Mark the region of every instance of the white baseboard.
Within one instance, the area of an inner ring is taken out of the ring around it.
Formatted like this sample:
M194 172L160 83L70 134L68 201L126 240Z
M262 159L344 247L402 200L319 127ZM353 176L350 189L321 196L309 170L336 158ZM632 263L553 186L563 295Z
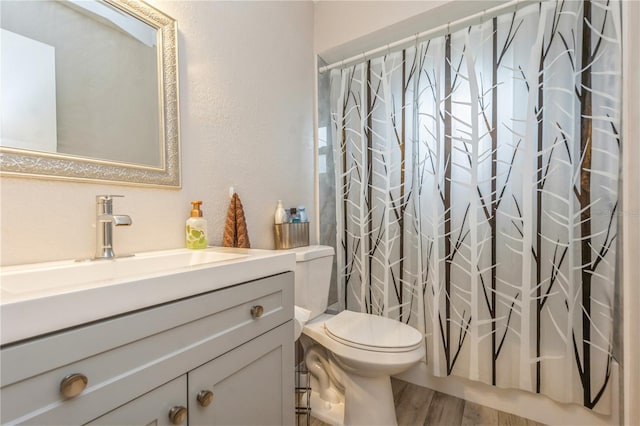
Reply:
M457 397L472 402L498 410L507 412L549 425L576 426L591 426L620 425L618 408L619 394L619 367L617 362L613 361L610 386L612 391L612 414L608 416L599 415L584 407L576 404L563 404L541 395L514 389L502 389L482 383L452 376L444 378L435 377L428 372L425 363L420 363L415 367L402 374L395 376L399 379Z

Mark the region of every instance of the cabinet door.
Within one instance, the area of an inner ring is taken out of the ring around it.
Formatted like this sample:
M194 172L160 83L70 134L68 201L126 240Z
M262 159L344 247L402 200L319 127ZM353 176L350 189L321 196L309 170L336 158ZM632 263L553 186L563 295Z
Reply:
M293 329L292 320L254 339L188 373L189 426L210 425L262 425L260 426L294 424L294 396ZM203 407L208 398L211 402Z
M155 426L186 425L187 415L186 409L187 405L185 390L187 386L187 379L185 375L171 381L90 422L88 425L95 426L101 425L106 426L126 425L131 426ZM179 420L180 416L184 419L180 424ZM173 414L173 420L169 415Z

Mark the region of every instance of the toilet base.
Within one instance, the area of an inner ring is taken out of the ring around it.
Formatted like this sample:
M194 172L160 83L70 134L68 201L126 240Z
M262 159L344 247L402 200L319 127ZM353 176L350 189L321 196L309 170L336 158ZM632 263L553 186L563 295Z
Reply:
M312 389L310 401L312 416L326 423L336 426L392 426L397 425L396 415L389 376L373 378L357 376L352 376L344 378L349 382L345 387L344 399L334 403L323 400L318 392ZM345 399L349 403L345 414Z
M350 374L344 376L345 402L344 424L351 426L396 426L397 422L391 384L389 376L365 377L354 374Z
M311 411L311 415L319 420L334 426L344 426L344 402L336 403L332 403L322 400L318 392L312 390L310 401Z

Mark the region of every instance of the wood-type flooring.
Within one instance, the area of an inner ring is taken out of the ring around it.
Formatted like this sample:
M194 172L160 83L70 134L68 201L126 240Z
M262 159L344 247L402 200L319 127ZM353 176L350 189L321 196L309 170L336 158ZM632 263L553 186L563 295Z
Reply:
M397 418L399 426L415 426L419 425L432 426L473 426L477 425L496 426L544 426L537 422L508 413L486 407L452 396L392 378L392 385ZM325 423L311 416L310 426L330 426ZM306 425L306 418L302 415L298 420L298 426Z

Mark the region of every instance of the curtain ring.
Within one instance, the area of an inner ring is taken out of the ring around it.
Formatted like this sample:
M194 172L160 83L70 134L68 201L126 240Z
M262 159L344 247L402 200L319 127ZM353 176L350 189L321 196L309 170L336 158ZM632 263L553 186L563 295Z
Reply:
M362 62L366 62L366 52L362 52Z
M450 31L450 22L448 22L447 24L447 28L446 32L448 36L449 35L451 34Z

